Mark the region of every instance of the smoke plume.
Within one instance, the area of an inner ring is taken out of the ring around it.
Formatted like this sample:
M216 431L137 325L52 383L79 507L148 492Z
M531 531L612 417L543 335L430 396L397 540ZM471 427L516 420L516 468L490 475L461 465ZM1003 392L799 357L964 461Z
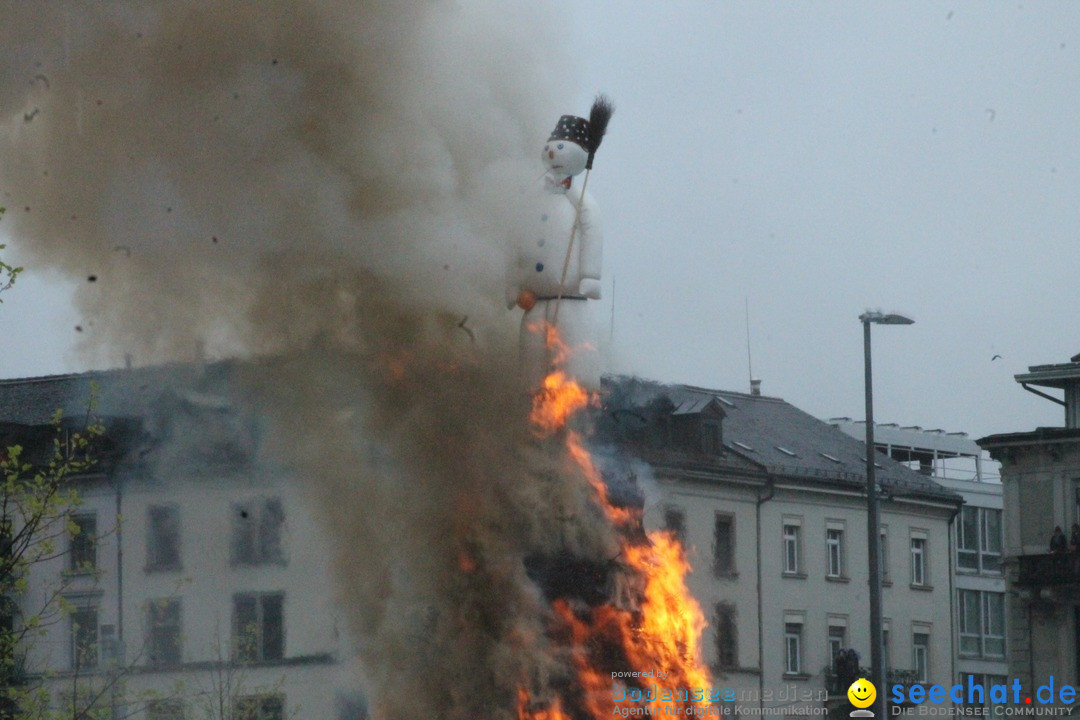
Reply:
M198 348L211 355L261 358L250 370L250 392L272 427L266 443L307 484L331 528L340 592L373 708L381 719L512 717L518 686L541 698L571 664L544 635L548 606L524 572L522 557L560 547L597 559L614 555L613 533L597 515L585 484L564 456L528 439L524 395L515 378L516 329L502 302L504 257L516 225L517 190L540 175L536 157L547 129L566 108L559 83L570 67L552 41L566 13L505 7L518 4L438 1L263 0L131 2L9 2L0 23L0 192L8 211L3 223L28 267L58 269L83 283L78 293L88 354L115 362L129 352L141 363L192 358Z

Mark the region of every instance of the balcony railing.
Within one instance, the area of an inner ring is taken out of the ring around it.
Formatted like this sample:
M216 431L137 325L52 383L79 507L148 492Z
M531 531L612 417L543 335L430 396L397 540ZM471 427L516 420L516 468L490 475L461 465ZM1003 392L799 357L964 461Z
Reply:
M1019 571L1018 584L1025 585L1064 585L1080 583L1080 552L1069 552L1052 554L1032 555L1024 555L1019 557Z
M832 669L825 669L826 688L830 697L845 697L851 683L860 678L871 678L871 669L860 666L859 673L854 678L840 677ZM917 671L893 668L886 668L886 683L888 688L895 684L901 684L907 686L919 682Z

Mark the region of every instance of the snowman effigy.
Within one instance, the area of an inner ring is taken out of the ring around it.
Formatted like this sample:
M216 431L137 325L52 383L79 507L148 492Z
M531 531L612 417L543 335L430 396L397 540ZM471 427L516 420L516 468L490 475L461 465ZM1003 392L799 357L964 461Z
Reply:
M596 322L592 312L601 292L602 240L597 209L586 189L596 150L599 146L614 108L602 94L593 104L588 119L570 115L562 115L540 154L546 169L542 187L529 211L529 225L519 246L508 289L508 307L519 306L525 311L520 327L519 354L524 383L531 390L536 390L556 365L587 391L600 391L600 360L596 345ZM584 180L578 185L573 180L584 172Z

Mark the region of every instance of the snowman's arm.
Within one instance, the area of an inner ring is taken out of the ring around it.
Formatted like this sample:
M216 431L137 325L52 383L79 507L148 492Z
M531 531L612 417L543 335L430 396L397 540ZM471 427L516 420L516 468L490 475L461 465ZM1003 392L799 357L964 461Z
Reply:
M602 235L599 214L590 195L586 193L583 197L577 234L580 239L579 254L579 270L581 278L578 289L579 294L591 299L599 299L601 290L602 254Z

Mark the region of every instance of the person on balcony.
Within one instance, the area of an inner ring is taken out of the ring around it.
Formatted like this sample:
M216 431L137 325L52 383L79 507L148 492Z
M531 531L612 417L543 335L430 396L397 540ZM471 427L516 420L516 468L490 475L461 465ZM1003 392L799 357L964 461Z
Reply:
M1052 536L1050 540L1049 549L1050 553L1065 553L1068 549L1068 543L1065 535L1060 526L1055 526Z

